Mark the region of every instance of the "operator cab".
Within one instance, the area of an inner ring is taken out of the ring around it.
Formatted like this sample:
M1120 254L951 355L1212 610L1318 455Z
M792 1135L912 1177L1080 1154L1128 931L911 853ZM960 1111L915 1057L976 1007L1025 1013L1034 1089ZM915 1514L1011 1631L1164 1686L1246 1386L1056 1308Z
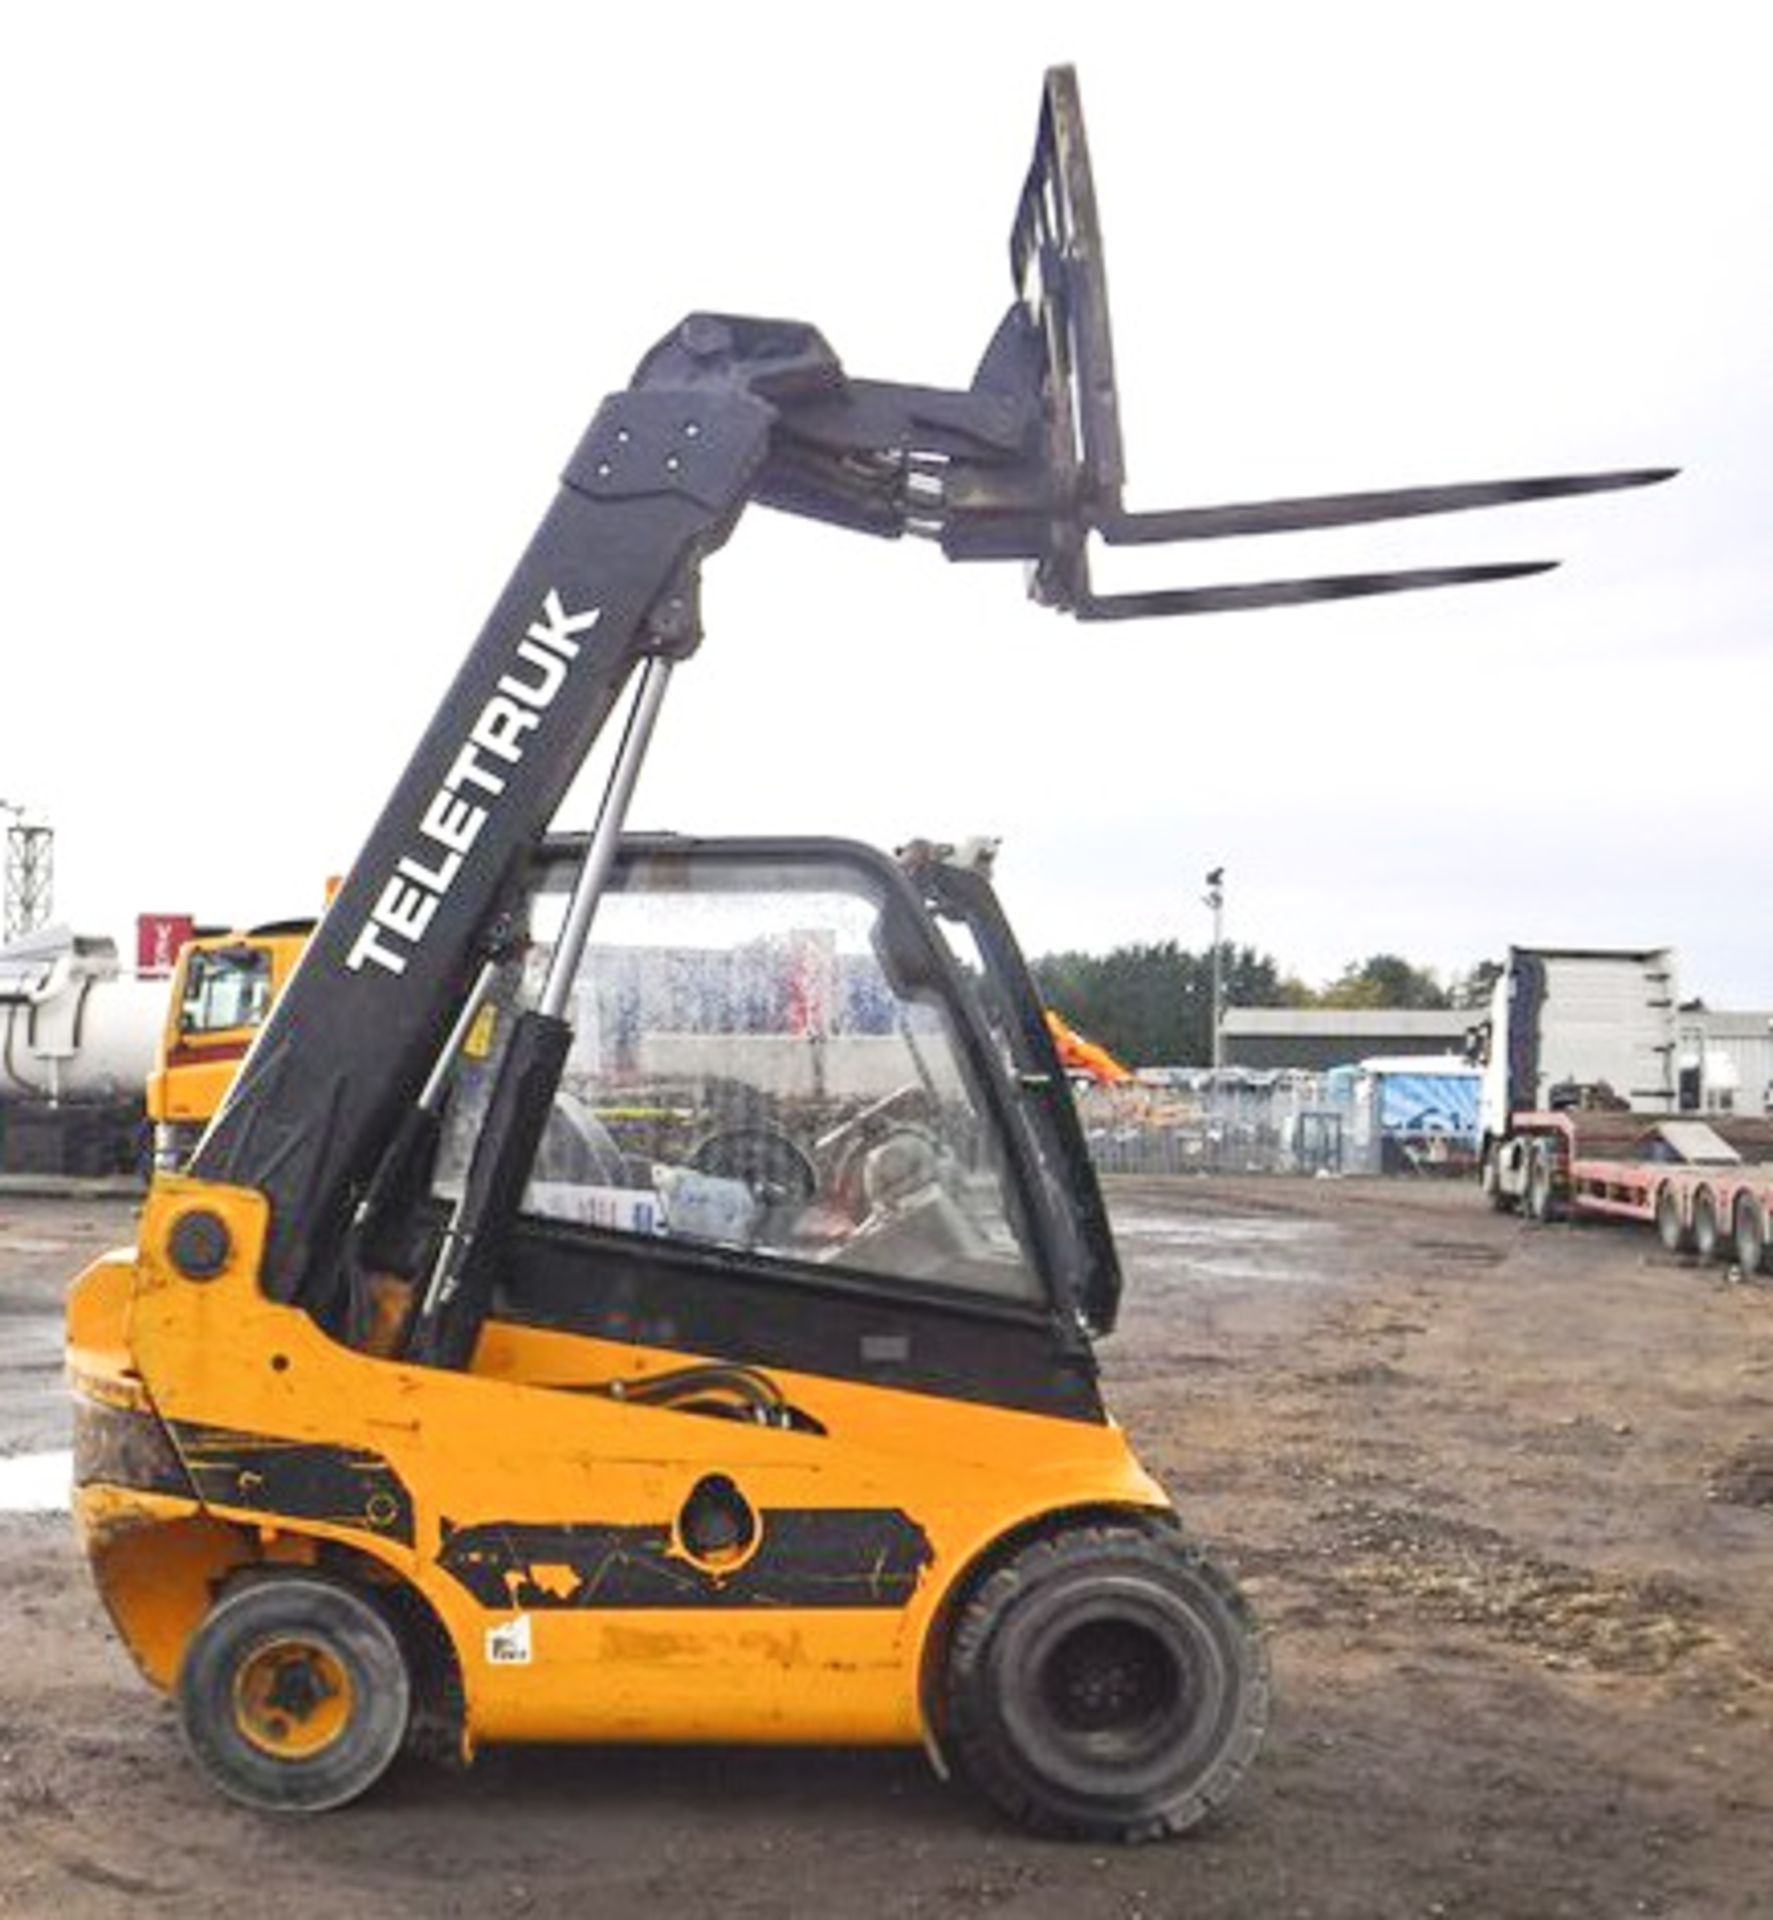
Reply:
M898 863L857 844L825 839L709 840L626 838L567 997L572 1041L522 1192L489 1318L751 1362L872 1377L1088 1415L1096 1410L1083 1328L1107 1329L1118 1290L1113 1248L1075 1116L1031 986L982 874L947 864L923 842ZM430 1187L433 1214L460 1205L512 1033L546 980L584 853L583 839L555 837L536 858L516 921L519 931L465 1037L443 1109ZM1054 1369L1054 1343L1081 1363Z

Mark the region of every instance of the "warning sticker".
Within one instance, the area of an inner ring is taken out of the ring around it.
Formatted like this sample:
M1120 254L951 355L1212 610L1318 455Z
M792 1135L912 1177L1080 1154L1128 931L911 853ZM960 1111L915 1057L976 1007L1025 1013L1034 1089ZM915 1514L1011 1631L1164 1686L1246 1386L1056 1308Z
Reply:
M485 1636L485 1655L488 1665L528 1665L532 1659L532 1624L528 1614L520 1614L508 1621L487 1629Z
M489 1001L480 1008L463 1043L462 1052L473 1060L485 1060L491 1052L497 1021L497 1009Z

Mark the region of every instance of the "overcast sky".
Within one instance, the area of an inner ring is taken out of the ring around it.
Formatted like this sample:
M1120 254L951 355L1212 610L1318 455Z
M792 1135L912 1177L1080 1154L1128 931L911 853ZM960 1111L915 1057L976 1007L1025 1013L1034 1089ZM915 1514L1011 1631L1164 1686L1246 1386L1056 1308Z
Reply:
M641 827L1004 836L1000 886L1031 950L1210 934L1201 875L1227 867L1227 931L1315 981L1378 949L1452 972L1513 942L1675 944L1684 988L1720 1005L1773 1006L1764 801L1773 699L1773 142L1761 8L1688 5L708 7L11 7L0 30L6 296L0 311L0 789L57 827L57 916L123 937L141 908L246 922L309 910L354 851L523 546L587 418L651 343L696 307L813 321L857 374L962 386L1009 296L1004 242L1048 62L1079 65L1104 219L1133 507L1614 466L1680 464L1681 479L1643 494L1105 562L1102 584L1183 583L1492 558L1563 558L1560 572L1498 587L1266 614L1083 628L1028 604L1017 567L951 567L923 543L875 543L755 510L706 573L706 647L677 678L632 818Z

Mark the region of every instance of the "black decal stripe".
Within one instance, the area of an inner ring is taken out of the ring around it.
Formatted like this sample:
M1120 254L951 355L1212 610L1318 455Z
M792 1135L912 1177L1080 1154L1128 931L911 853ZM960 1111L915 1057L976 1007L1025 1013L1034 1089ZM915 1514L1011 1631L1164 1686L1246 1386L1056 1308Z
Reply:
M914 1521L897 1509L775 1509L760 1513L761 1539L754 1556L728 1574L685 1558L665 1526L580 1522L557 1525L493 1522L448 1528L438 1563L486 1609L536 1611L683 1608L901 1609L908 1604L933 1556L927 1537Z
M76 1396L74 1411L73 1479L76 1486L99 1484L193 1498L195 1492L164 1425L155 1413L146 1409L120 1407Z
M412 1496L390 1463L374 1451L259 1435L189 1422L173 1422L170 1427L198 1497L209 1503L247 1509L270 1516L315 1521L389 1538L410 1546L415 1538Z

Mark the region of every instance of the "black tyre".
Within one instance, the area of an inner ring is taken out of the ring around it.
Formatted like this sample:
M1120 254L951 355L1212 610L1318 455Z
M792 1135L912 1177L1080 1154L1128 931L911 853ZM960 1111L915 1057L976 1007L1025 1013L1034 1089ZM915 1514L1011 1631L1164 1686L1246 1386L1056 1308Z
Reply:
M1561 1210L1556 1197L1554 1164L1551 1152L1541 1144L1535 1144L1531 1151L1527 1172L1524 1209L1528 1217L1537 1223L1545 1224L1558 1217Z
M1036 1831L1127 1842L1181 1834L1228 1797L1250 1763L1265 1732L1269 1692L1266 1656L1246 1603L1230 1580L1203 1555L1171 1536L1106 1526L1079 1528L1028 1546L984 1581L960 1614L949 1649L943 1714L948 1747L966 1778L1010 1816Z
M1492 1209L1498 1212L1512 1212L1516 1203L1514 1197L1504 1191L1501 1184L1498 1160L1499 1147L1490 1144L1484 1151L1480 1165L1480 1187Z
M1744 1196L1738 1199L1733 1226L1734 1255L1736 1263L1745 1279L1753 1277L1761 1271L1766 1258L1766 1226L1759 1206L1752 1197Z
M1715 1201L1710 1191L1702 1188L1695 1197L1693 1210L1692 1244L1701 1262L1711 1262L1721 1257L1724 1251L1724 1239L1720 1230Z
M1678 1197L1673 1188L1665 1187L1659 1193L1656 1204L1656 1229L1663 1248L1672 1255L1689 1251L1690 1243L1688 1230L1683 1219Z
M186 1648L176 1688L184 1735L197 1762L221 1791L248 1806L271 1811L317 1812L340 1806L367 1790L383 1773L405 1741L411 1693L407 1664L394 1630L375 1604L341 1584L294 1572L257 1579L228 1593L201 1623Z

